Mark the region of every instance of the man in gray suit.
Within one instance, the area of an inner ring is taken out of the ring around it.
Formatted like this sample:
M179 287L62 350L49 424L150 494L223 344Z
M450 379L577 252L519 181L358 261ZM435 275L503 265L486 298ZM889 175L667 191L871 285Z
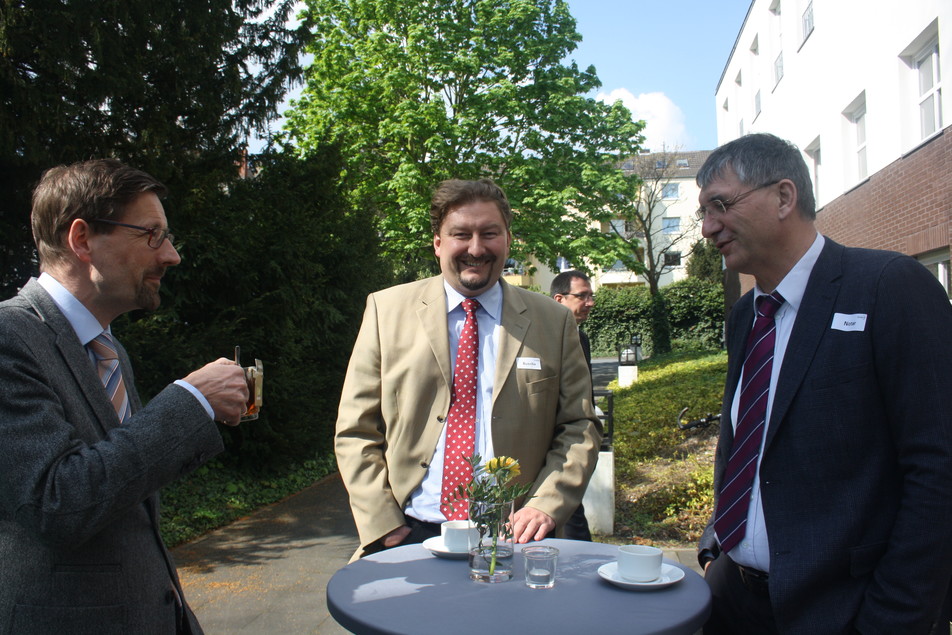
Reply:
M842 247L815 230L815 206L808 169L798 148L772 135L753 133L714 150L698 173L703 234L719 248L728 269L753 275L757 286L735 304L725 330L729 359L715 469L716 511L700 542L699 556L713 593L713 613L704 633L904 633L948 632L948 620L940 624L940 608L952 574L952 370L952 311L947 293L924 266L899 253Z
M167 386L143 409L136 392L126 350L111 338L110 322L127 311L158 307L160 281L166 269L179 263L160 199L166 188L152 177L113 160L96 160L47 170L33 194L32 225L43 275L29 281L17 296L0 304L0 521L0 633L201 633L201 628L185 602L175 568L159 534L157 490L221 452L224 446L214 421L237 425L249 394L242 370L233 362L222 358Z

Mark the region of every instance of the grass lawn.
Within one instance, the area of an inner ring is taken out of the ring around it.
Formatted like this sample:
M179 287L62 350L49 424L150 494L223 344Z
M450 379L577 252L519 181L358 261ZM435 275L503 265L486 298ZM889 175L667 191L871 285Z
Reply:
M615 438L616 492L614 536L599 536L598 540L607 542L652 544L667 548L694 547L709 518L713 504L713 460L718 431L717 424L700 430L681 431L677 426L677 415L687 406L686 418L693 419L719 412L727 361L726 352L675 354L643 362L639 369L639 381L627 389L610 386L615 392Z

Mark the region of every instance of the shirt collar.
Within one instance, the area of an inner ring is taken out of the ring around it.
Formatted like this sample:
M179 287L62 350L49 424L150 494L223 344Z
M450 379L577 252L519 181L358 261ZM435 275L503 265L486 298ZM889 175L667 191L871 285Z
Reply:
M497 320L501 314L502 300L502 290L501 283L497 282L486 291L474 298L492 319ZM464 296L457 291L444 279L443 283L447 300L447 313L450 313L461 305L466 296Z
M818 232L812 245L778 285L776 290L793 309L798 312L800 304L804 295L808 281L825 243L825 238ZM755 298L765 294L759 287L755 285Z
M58 281L48 273L42 272L37 282L49 293L54 302L69 322L76 333L81 343L85 346L103 331L102 326L89 310ZM110 332L109 326L105 331Z

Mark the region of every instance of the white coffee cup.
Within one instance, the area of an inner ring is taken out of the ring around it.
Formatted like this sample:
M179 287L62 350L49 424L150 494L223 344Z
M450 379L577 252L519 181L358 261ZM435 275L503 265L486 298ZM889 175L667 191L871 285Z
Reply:
M478 531L475 525L469 520L452 520L441 523L441 533L444 547L447 551L454 552L466 552L470 548L471 540L474 544L478 536Z
M649 582L660 578L663 554L661 549L645 545L626 545L619 547L618 560L618 571L620 576L627 580L637 582Z

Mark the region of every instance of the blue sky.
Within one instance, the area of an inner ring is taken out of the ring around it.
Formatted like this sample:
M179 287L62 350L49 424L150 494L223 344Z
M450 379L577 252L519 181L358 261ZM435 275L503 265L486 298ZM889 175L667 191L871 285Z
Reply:
M717 146L714 93L750 4L750 0L567 0L583 40L570 56L583 68L593 64L603 85L597 97L608 102L620 98L637 118L647 121L644 146L651 151L660 151L663 143L668 149L709 150Z

